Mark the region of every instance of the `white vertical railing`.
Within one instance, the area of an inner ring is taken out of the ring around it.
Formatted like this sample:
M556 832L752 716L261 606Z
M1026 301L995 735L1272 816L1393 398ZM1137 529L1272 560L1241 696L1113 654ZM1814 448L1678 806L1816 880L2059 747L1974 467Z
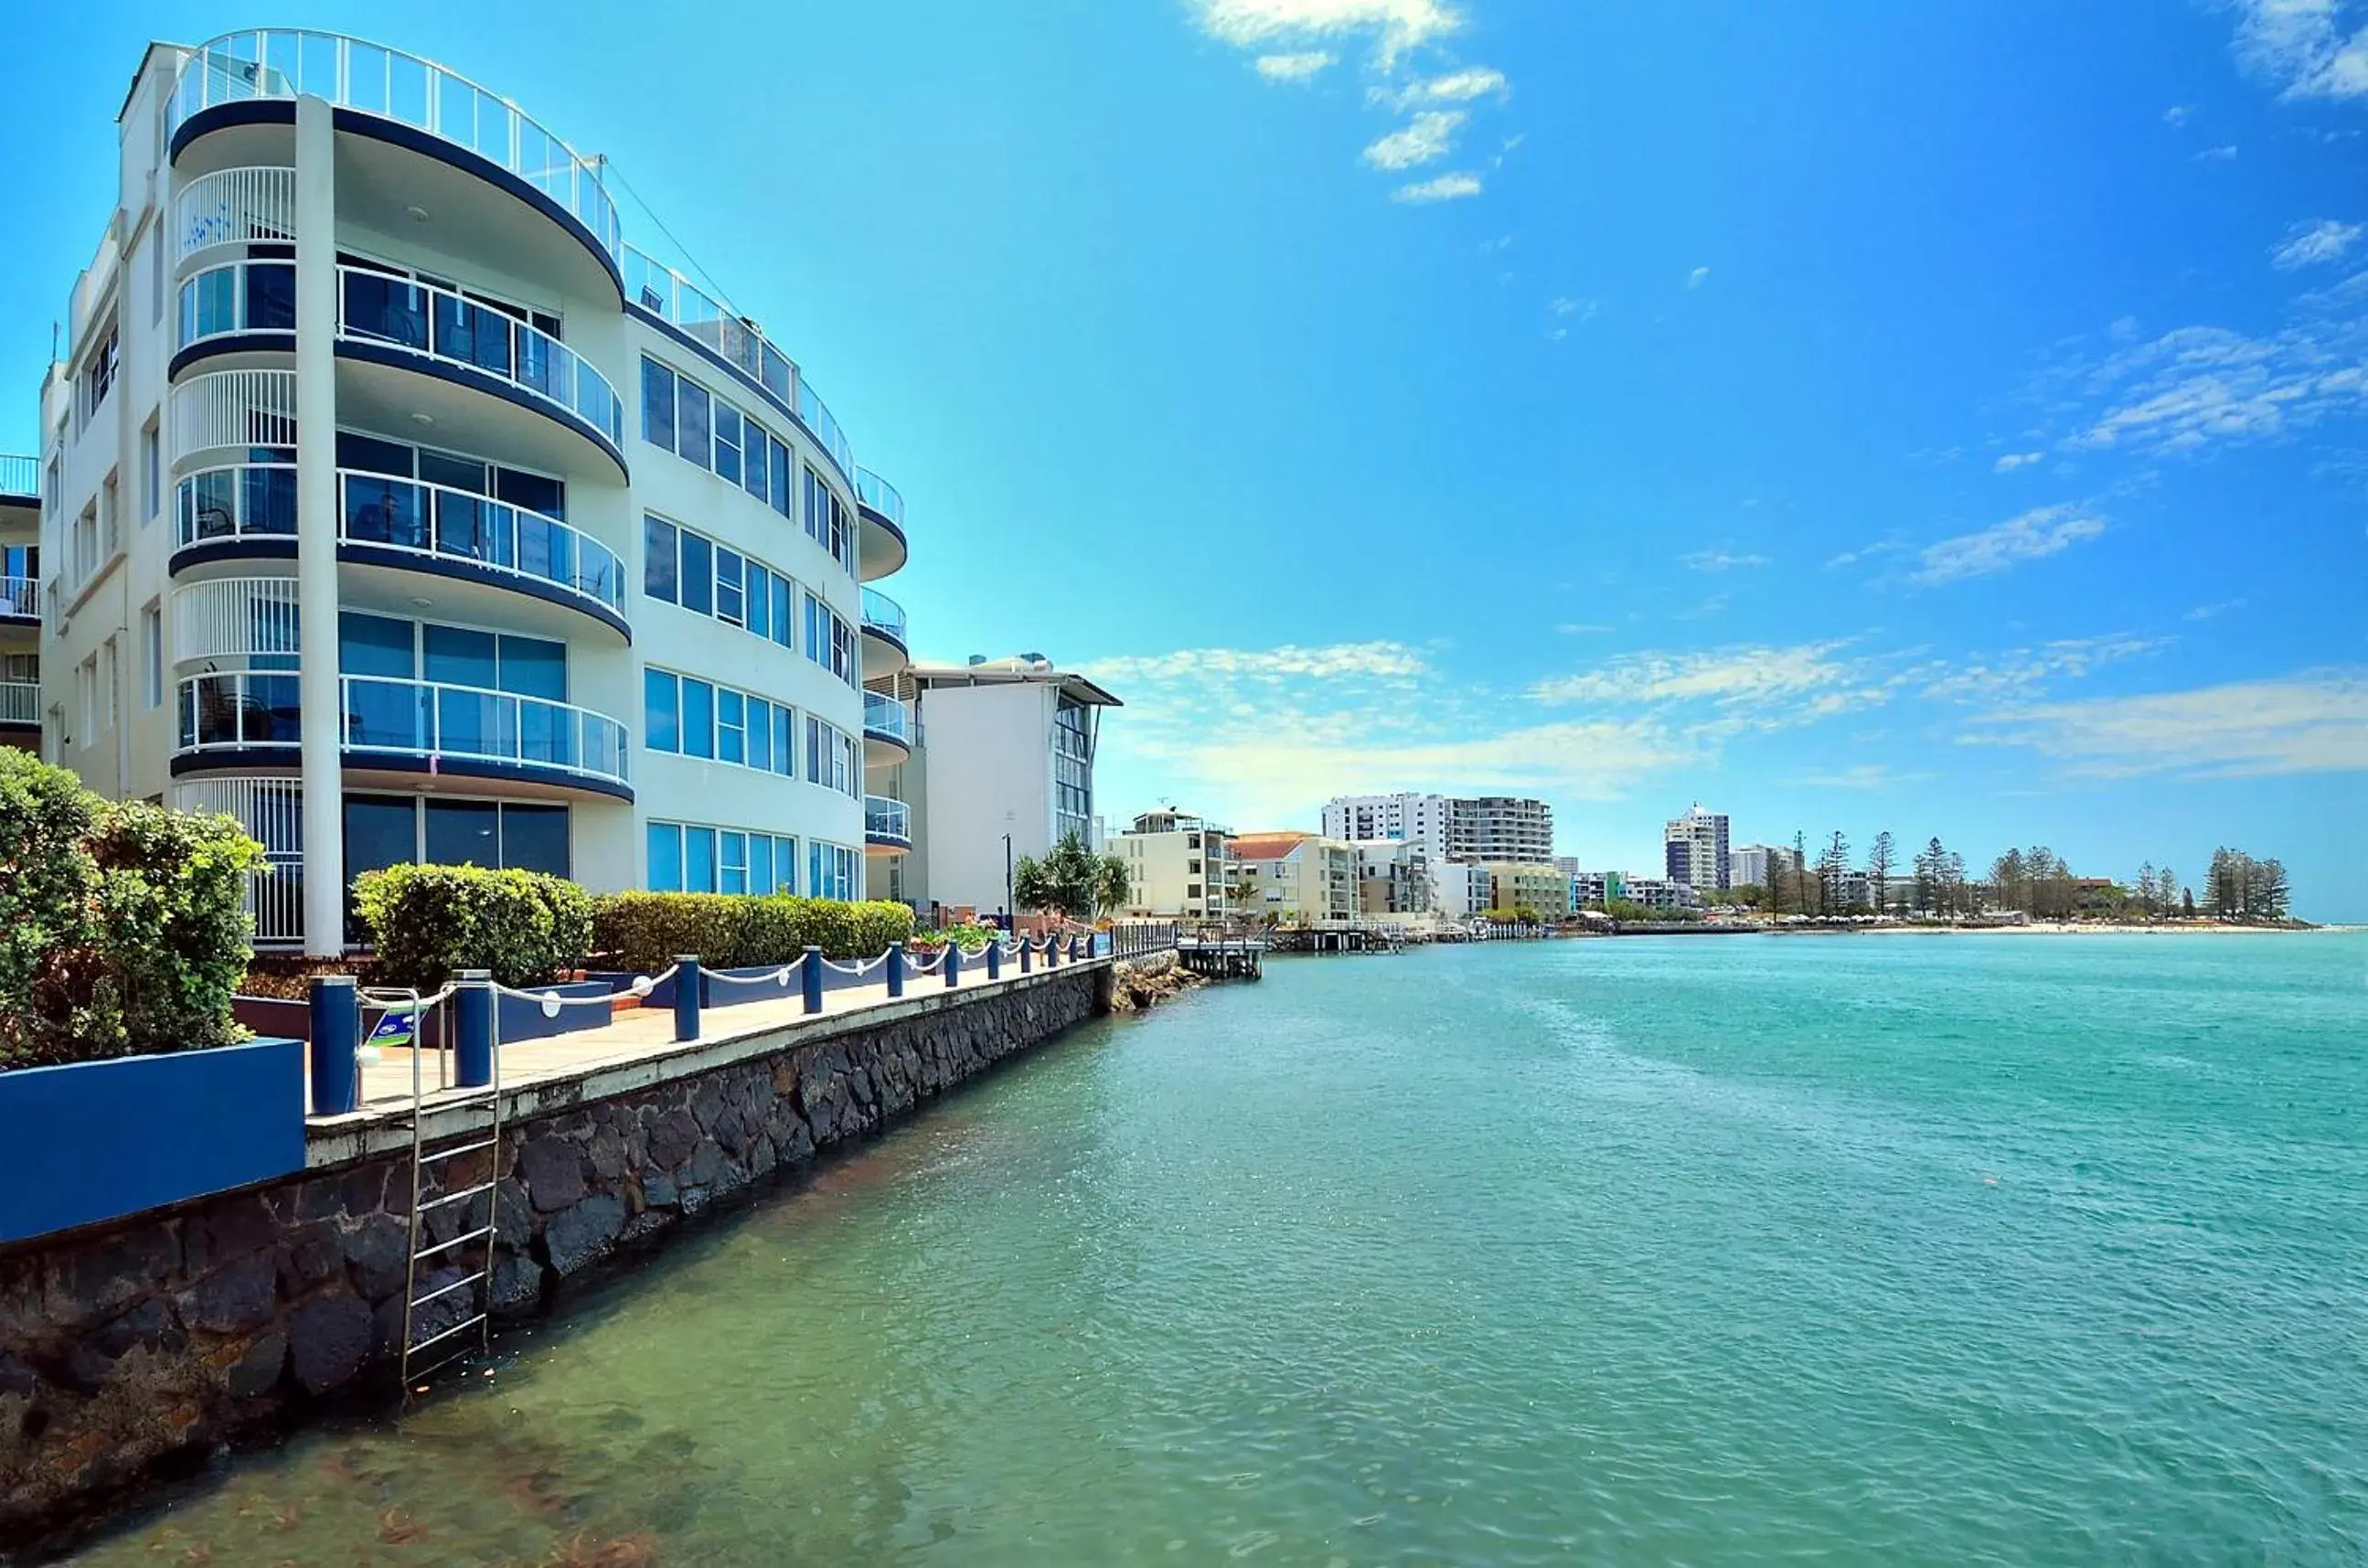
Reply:
M257 946L283 946L302 941L302 789L297 779L279 778L230 777L187 781L176 786L176 805L183 811L229 815L266 849L267 867L248 878L247 907L256 920L255 941Z
M39 683L14 682L0 682L0 722L14 725L30 725L39 723L40 688Z
M33 617L38 615L38 580L28 576L0 576L0 616Z
M176 587L172 599L174 660L182 662L272 655L294 656L300 652L297 583L291 576L211 579Z
M294 231L294 170L284 165L228 168L196 177L177 191L175 198L176 264L204 249L225 244L292 241Z
M293 370L269 369L213 370L189 379L172 389L172 449L176 459L202 451L227 448L292 447L296 439L296 380Z

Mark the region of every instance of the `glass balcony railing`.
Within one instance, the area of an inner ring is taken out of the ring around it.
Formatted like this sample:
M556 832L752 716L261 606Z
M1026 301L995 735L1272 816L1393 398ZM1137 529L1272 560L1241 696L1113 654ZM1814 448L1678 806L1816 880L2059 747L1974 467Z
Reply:
M607 547L564 522L474 494L439 485L348 470L340 470L340 540L469 562L552 584L596 601L622 615L626 577L621 561Z
M0 618L37 618L39 614L39 581L30 576L0 576Z
M885 517L901 530L905 524L905 506L901 494L894 486L868 469L857 469L854 473L854 483L860 504Z
M195 49L182 64L168 111L172 130L203 109L229 102L313 95L337 106L399 121L481 155L538 189L580 221L612 258L621 251L617 207L601 184L598 168L508 100L427 59L357 39L309 29L268 29L228 33Z
M180 548L213 540L264 535L292 537L296 531L296 467L283 464L249 464L207 469L184 477L176 485L176 508Z
M909 806L904 801L882 796L867 795L864 799L866 838L871 843L909 847L911 840Z
M299 714L299 676L293 673L236 673L208 674L182 681L178 688L178 750L187 753L270 744L295 745L302 742Z
M882 694L866 691L865 696L864 728L867 736L885 737L910 745L910 717L904 703Z
M905 611L895 601L873 589L865 586L861 593L861 616L864 628L889 637L901 646L909 646Z
M36 457L18 455L0 455L0 494L21 496L37 496L39 493L39 462Z
M369 268L340 267L339 330L343 336L392 344L506 381L564 410L603 433L612 446L622 447L622 405L610 381L570 347L529 324L454 292Z
M386 677L346 676L341 679L345 748L432 756L472 757L549 767L620 781L627 779L628 733L619 721L561 702L476 687Z
M178 290L176 347L185 348L207 337L261 331L293 332L295 324L295 269L292 261L245 262L208 269L187 279Z
M622 267L628 300L662 317L750 375L804 424L848 475L857 473L850 448L840 426L794 362L778 349L757 325L695 285L677 271L629 244L623 249Z

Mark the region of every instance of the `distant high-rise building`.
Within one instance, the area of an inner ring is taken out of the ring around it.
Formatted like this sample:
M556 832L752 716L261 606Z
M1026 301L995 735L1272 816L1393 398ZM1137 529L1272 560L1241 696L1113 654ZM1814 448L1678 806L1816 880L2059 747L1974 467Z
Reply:
M1797 858L1793 850L1787 846L1754 844L1734 847L1730 857L1730 885L1736 887L1753 886L1767 887L1774 871L1796 866Z
M1727 889L1730 885L1729 817L1724 813L1708 812L1697 801L1681 816L1668 822L1665 828L1666 875L1670 881L1682 882L1699 892Z
M1407 793L1338 797L1322 808L1324 835L1351 841L1388 838L1420 844L1438 861L1550 863L1553 858L1553 809L1541 800L1511 797L1463 797Z

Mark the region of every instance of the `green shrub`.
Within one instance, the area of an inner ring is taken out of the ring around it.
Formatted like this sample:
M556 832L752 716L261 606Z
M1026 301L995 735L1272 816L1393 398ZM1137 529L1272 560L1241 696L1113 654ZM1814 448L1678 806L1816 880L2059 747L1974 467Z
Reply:
M252 924L245 907L245 876L264 864L261 848L230 818L176 812L142 803L111 804L81 789L72 775L12 749L0 748L0 1068L204 1048L229 1043L241 1036L231 1017L230 998L251 956Z
M592 901L583 889L564 878L513 869L405 864L365 873L355 881L356 905L376 949L375 977L380 984L438 990L456 969L487 969L498 983L519 987L553 981L582 964L591 946Z
M591 948L603 966L653 974L672 963L677 955L695 954L710 968L750 967L788 962L814 944L834 959L869 958L912 933L913 916L906 905L879 901L859 903L786 895L625 892L594 900Z

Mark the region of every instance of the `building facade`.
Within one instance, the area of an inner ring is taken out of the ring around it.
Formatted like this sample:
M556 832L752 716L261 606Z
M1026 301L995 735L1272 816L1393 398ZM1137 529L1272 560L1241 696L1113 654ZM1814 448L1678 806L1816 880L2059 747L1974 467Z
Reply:
M1490 908L1503 910L1528 909L1547 920L1557 919L1570 912L1568 898L1570 883L1567 875L1549 862L1499 860L1474 863L1490 878Z
M1605 870L1592 871L1574 869L1567 873L1571 889L1572 905L1575 910L1604 908L1608 903L1623 898L1626 880L1623 872Z
M1553 822L1551 807L1540 800L1502 796L1462 797L1417 793L1336 797L1322 809L1324 835L1353 842L1378 839L1398 839L1421 845L1435 860L1551 863L1553 859Z
M1230 846L1240 891L1239 912L1254 917L1271 916L1281 925L1309 927L1348 926L1357 921L1359 911L1358 859L1355 847L1348 842L1304 833L1263 833L1235 835Z
M1642 878L1631 876L1623 879L1620 896L1630 903L1652 911L1664 912L1699 908L1702 902L1699 891L1690 883L1674 879Z
M1367 917L1429 915L1434 912L1431 856L1421 844L1397 839L1372 839L1354 843L1358 870L1358 911Z
M1233 869L1229 852L1230 830L1192 814L1164 808L1138 815L1130 829L1110 839L1109 852L1127 861L1130 875L1129 916L1220 921L1230 913L1227 892Z
M1468 862L1441 862L1433 860L1429 868L1434 913L1443 921L1461 921L1480 915L1491 906L1495 881L1486 868Z
M865 469L802 369L750 319L631 243L598 166L507 100L429 61L329 33L239 32L194 49L151 45L120 115L120 169L103 238L70 299L68 342L44 385L41 516L43 750L102 792L230 812L266 846L274 868L256 891L260 940L340 951L354 875L408 859L525 867L589 886L864 895L867 853L900 853L902 805L866 798L867 767L905 743L864 695L907 659L903 613L868 584L905 562L902 499Z
M1764 845L1745 845L1733 849L1730 860L1731 885L1736 887L1755 886L1766 888L1772 873L1786 869L1797 869L1798 858L1790 846Z
M1685 883L1699 892L1725 889L1732 885L1728 815L1708 812L1697 801L1682 815L1665 824L1665 872L1669 881Z
M31 456L0 456L0 744L38 752L40 743L40 603L39 461Z
M985 913L1009 912L1009 869L1019 858L1041 857L1072 833L1090 848L1097 835L1092 769L1102 709L1118 706L1120 699L1081 675L1059 670L1039 653L996 660L976 658L963 664L911 664L883 683L881 694L909 712L912 727L909 752L876 775L876 787L907 805L910 853L893 869L882 897Z

